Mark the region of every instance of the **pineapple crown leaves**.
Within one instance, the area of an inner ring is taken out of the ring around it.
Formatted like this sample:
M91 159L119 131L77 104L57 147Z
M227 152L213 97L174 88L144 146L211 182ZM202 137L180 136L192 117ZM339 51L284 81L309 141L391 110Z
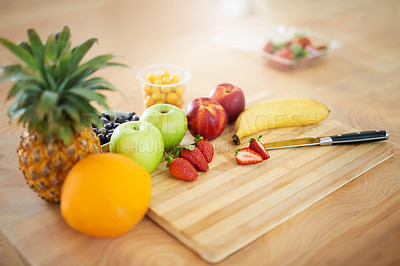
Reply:
M89 76L100 69L111 66L126 66L122 64L109 61L115 57L111 54L97 56L81 64L82 59L98 39L92 38L71 49L71 36L69 28L65 26L59 33L49 35L44 44L34 29L28 29L28 42L23 42L16 44L4 38L0 38L0 43L23 62L23 64L14 64L3 66L0 81L14 81L6 99L14 99L8 111L10 122L18 118L18 123L22 123L31 131L35 131L41 139L47 142L62 140L66 145L70 142L73 135L82 131L84 127L100 123L97 110L91 103L95 102L108 110L105 97L97 91L102 90L117 90L117 88L103 78Z

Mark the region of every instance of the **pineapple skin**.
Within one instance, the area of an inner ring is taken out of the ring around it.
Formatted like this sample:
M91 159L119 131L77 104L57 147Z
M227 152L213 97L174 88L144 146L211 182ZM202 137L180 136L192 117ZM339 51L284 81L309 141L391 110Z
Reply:
M74 136L70 144L66 145L61 141L57 141L50 143L45 143L40 140L36 133L32 133L27 131L22 134L20 144L17 151L19 162L19 166L30 188L37 193L39 197L48 201L58 203L60 200L62 185L69 171L74 164L88 155L95 154L100 152L100 141L91 128L85 127L82 132Z

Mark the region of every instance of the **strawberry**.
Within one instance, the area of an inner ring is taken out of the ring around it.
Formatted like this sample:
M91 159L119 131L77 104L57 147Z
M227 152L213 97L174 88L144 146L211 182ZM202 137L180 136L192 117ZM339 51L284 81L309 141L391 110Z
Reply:
M171 153L175 155L177 157L183 158L187 160L194 166L196 170L201 172L205 172L210 169L209 168L209 167L206 160L204 156L201 152L196 146L192 144L185 147L179 147L174 149Z
M267 41L263 47L263 51L267 52L268 53L273 53L274 51L274 44L270 41L268 41L268 43Z
M168 162L167 167L169 167L169 171L171 175L178 179L189 181L194 181L198 178L198 174L196 170L192 164L187 160L183 158L174 158L174 159L170 156L166 155L166 158L165 158Z
M241 149L234 149L234 151L236 154L236 160L239 164L244 165L259 163L263 161L263 157L260 154L249 148L245 148Z
M204 140L202 136L198 135L197 135L194 141L195 143L195 147L197 147L201 152L204 156L208 164L209 163L213 160L212 159L214 154L214 149L212 145L208 140Z
M306 48L306 46L311 45L311 42L308 37L302 36L296 36L292 41L292 45L299 45L303 47L304 48Z
M259 141L262 136L261 134L257 139L251 138L249 142L250 142L249 148L255 151L260 154L263 158L265 160L270 158L270 156L267 151L264 145Z
M275 56L289 60L293 60L293 57L294 51L288 47L283 47L279 49L274 53Z

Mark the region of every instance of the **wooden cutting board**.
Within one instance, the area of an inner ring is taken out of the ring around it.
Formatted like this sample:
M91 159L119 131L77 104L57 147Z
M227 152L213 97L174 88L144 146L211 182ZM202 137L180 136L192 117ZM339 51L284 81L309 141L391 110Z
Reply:
M208 172L200 174L195 182L180 181L171 177L163 162L152 175L152 198L148 215L149 217L208 262L215 263L220 261L331 193L387 159L393 155L394 146L387 141L355 145L309 147L275 150L269 151L271 158L258 164L243 166L237 164L232 150L238 147L233 144L231 137L234 133L234 129L231 125L222 136L212 142L216 152ZM267 142L301 137L322 136L358 131L337 121L328 120L314 126L284 128L264 131L262 141ZM193 136L186 135L182 144L190 144L193 140ZM258 137L258 133L242 139L243 148L250 137Z

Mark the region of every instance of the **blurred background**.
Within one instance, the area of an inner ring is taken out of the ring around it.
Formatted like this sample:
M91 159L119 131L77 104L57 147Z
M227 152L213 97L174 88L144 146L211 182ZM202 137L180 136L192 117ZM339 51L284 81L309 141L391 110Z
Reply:
M113 94L109 101L111 106L121 106L141 112L143 108L140 84L135 78L136 73L141 67L153 64L166 63L181 65L193 71L193 77L188 87L190 98L204 96L215 85L222 82L231 82L245 89L250 86L254 90L268 90L272 93L280 92L282 87L286 87L289 94L301 93L301 87L308 86L320 87L326 85L325 74L333 65L339 76L353 70L347 64L347 58L367 55L376 49L391 49L398 54L400 18L399 1L348 1L342 0L333 2L328 0L291 1L271 0L216 0L190 1L174 0L167 1L153 0L144 1L116 0L71 0L67 1L53 0L0 0L0 36L8 38L15 42L27 39L26 29L35 28L43 39L50 33L60 31L65 24L71 28L73 45L95 36L100 41L89 51L89 56L105 53L113 53L119 56L115 60L129 65L130 69L118 68L105 69L102 74L123 91L124 95ZM302 79L303 74L293 73L289 75L266 68L262 59L258 54L235 51L215 42L215 37L228 31L234 32L235 28L251 27L259 22L281 24L313 30L342 42L343 48L335 52L335 60L325 62L325 69L315 68L306 71L315 71L316 80ZM385 54L377 55L364 62L366 68L378 65L390 65L392 59ZM17 60L0 46L0 65ZM380 30L385 34L393 34L393 39L376 38L376 32ZM248 61L249 57L260 62L249 65ZM379 19L383 15L391 18L384 21ZM393 22L399 26L394 32ZM366 30L372 23L374 30ZM358 49L347 49L356 44Z

